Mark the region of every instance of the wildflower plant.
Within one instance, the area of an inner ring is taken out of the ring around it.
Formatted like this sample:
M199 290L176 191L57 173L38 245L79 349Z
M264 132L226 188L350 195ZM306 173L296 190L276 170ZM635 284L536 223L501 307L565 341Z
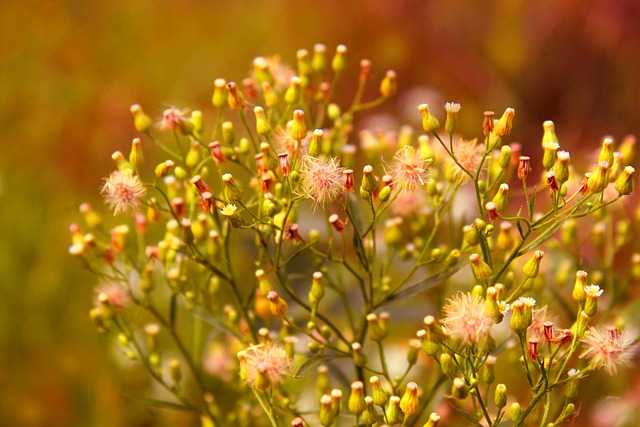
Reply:
M632 239L638 222L621 206L633 187L632 140L625 140L616 153L613 140L606 137L594 165L572 163L570 154L560 146L552 121L544 122L541 147L510 142L516 111L508 107L500 117L489 111L477 120L478 135L467 138L458 134L458 116L465 112L459 103L447 103L443 111L423 103L417 107L415 120L423 125L419 136L407 125L394 134L356 128L358 113L378 106L397 92L397 74L389 70L377 84L379 94L371 96L374 75L371 62L363 59L351 104L335 104L336 93L343 90L348 49L340 45L331 59L323 45L316 45L312 52L299 50L296 67L287 68L275 58L256 58L249 76L239 83L215 79L211 105L203 110L165 109L157 126L139 104L130 107L137 132L128 159L120 151L113 154L116 169L104 180L102 195L119 223L114 225L86 203L80 207L86 225L72 224L70 253L102 280L90 316L99 331L109 336L126 357L140 364L165 391L152 397L156 404L194 412L203 426L310 426L373 425L434 426L442 422L495 426L510 418L514 425L558 425L576 415L577 385L600 368L610 375L632 360L635 338L624 325L628 296L640 277L640 246ZM615 260L628 261L629 271L621 274L612 267ZM588 236L580 236L579 229L592 229Z

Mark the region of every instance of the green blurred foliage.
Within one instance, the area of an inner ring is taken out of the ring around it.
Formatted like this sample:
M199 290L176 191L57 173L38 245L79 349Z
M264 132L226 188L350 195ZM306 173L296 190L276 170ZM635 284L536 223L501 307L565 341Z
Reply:
M632 0L607 1L557 0L506 0L433 2L421 0L395 1L189 0L149 0L90 2L78 0L17 0L3 4L0 19L0 114L2 137L0 165L0 424L15 426L117 426L178 425L185 420L178 415L152 409L130 398L151 392L146 378L131 364L116 365L113 347L95 332L87 316L96 279L81 270L67 254L69 223L81 219L76 207L85 200L97 205L100 180L113 168L109 156L115 149L126 151L134 132L128 107L137 102L156 118L167 105L201 108L211 120L210 98L214 77L238 81L247 75L253 57L281 53L285 62L294 63L296 50L321 42L331 50L339 43L347 44L351 62L367 56L373 61L373 70L380 78L388 67L398 71L400 95L385 108L413 113L418 102L442 103L452 100L463 103L461 127L467 135L480 128L482 110L518 109L513 140L539 144L542 120L554 119L562 146L596 147L600 137L608 133L619 139L637 128L640 104L640 3ZM417 86L428 99L412 99L407 93Z

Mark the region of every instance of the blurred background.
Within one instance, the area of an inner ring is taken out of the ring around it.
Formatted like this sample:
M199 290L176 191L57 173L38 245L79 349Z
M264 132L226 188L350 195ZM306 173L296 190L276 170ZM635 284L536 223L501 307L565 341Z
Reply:
M422 0L385 1L221 0L112 0L101 2L78 0L17 0L3 3L0 19L0 252L0 426L137 426L174 425L171 415L131 399L130 395L144 395L148 378L131 366L118 364L110 344L96 332L87 315L93 299L95 278L87 273L67 254L69 223L81 220L77 208L84 200L98 206L101 181L113 168L110 154L116 150L127 151L135 134L128 106L138 102L155 118L169 105L201 109L210 121L214 112L209 102L215 77L239 81L248 75L253 57L280 54L284 63L295 64L295 50L323 42L331 53L337 44L346 44L352 66L364 57L372 60L374 77L378 82L389 68L398 73L399 94L382 108L395 112L400 122L417 119L417 103L461 102L462 134L479 136L482 111L516 107L517 115L511 140L538 148L544 120L553 119L562 148L587 153L597 148L603 135L612 135L617 141L638 130L640 108L640 2L634 0L503 0L434 2ZM597 425L597 414L586 412L578 418L583 425ZM617 380L623 389L630 379Z

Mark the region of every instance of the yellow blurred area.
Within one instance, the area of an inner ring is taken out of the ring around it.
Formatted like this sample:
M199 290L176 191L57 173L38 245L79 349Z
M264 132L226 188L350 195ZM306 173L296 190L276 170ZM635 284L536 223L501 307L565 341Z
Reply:
M112 344L97 334L87 315L94 296L94 279L67 255L69 223L81 220L76 208L85 201L98 205L101 180L112 170L111 152L128 150L135 133L128 106L138 102L155 118L169 105L202 109L209 122L214 117L210 99L215 77L238 81L247 76L254 56L281 54L283 61L294 65L296 50L324 42L330 52L340 43L347 45L351 64L369 57L378 81L389 68L398 73L399 95L382 109L417 114L415 94L430 98L416 100L437 105L449 100L462 103L461 127L464 134L479 134L483 110L500 112L510 105L518 110L512 140L539 146L543 120L554 120L562 147L587 149L577 156L587 158L605 133L617 139L638 131L640 111L640 2L629 0L489 0L485 1L279 0L119 0L97 1L67 0L19 0L3 3L0 15L0 109L2 148L0 155L0 426L126 426L185 425L193 420L146 406L131 397L147 395L151 388L144 374L115 354ZM590 425L584 416L580 424Z

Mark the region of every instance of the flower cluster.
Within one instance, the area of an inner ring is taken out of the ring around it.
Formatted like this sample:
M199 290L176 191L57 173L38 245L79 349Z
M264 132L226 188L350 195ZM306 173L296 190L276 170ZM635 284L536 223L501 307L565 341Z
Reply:
M489 110L478 118L469 138L459 130L460 103L449 102L441 109L421 103L412 122L395 131L358 128L358 114L390 99L397 91L396 72L374 73L371 61L361 60L351 103L337 104L336 92L343 89L348 48L339 45L331 57L323 44L298 51L296 67L286 67L276 58L257 58L243 80L215 79L210 106L159 111L155 122L139 104L130 107L136 131L129 156L114 152L115 172L108 173L100 193L118 219L108 220L86 203L79 208L85 223L72 225L70 253L104 281L89 315L99 331L110 337L126 357L137 361L165 391L173 406L197 413L203 426L319 426L366 425L435 426L442 420L449 425L498 425L509 418L514 425L558 425L576 415L577 384L601 369L612 375L633 360L633 337L623 326L640 274L639 210L611 208L626 202L633 190L635 140L605 138L592 159L573 157L560 143L552 121L543 123L540 146L510 142L517 111L508 107L500 117ZM159 162L153 167L143 168L143 146L147 158Z

